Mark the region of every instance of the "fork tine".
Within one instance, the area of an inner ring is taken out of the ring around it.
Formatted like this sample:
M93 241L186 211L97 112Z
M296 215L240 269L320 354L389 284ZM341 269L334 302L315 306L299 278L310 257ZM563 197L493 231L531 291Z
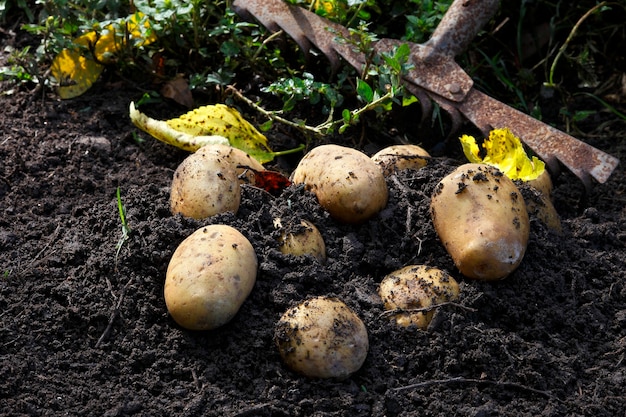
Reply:
M578 177L583 183L588 191L591 189L591 177L600 183L605 183L619 163L618 159L530 116L478 91L473 89L464 101L458 108L468 119L482 130L489 128L500 128L507 127L550 166L554 166L558 160Z

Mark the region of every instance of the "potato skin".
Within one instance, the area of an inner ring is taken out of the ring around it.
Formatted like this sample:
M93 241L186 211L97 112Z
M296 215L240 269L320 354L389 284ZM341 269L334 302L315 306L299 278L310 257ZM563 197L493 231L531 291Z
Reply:
M310 255L323 263L326 259L326 246L323 238L316 226L312 223L306 220L301 220L298 226L283 226L282 222L280 218L275 218L274 223L275 228L282 230L279 240L279 249L281 253L296 256Z
M313 378L333 378L344 379L360 369L366 358L369 347L368 335L365 326L358 316L344 303L337 298L327 297L317 297L305 301L285 312L276 326L274 339L283 360L289 368L303 375Z
M444 270L423 265L410 265L389 274L381 281L379 288L379 294L386 310L407 310L424 308L458 299L460 290L457 281ZM432 320L434 314L434 310L420 312L400 312L392 316L398 326L403 327L414 325L425 331Z
M292 175L292 182L296 184L304 184L306 189L314 193L320 204L336 220L347 223L360 223L367 220L376 214L386 206L388 198L388 191L384 176L377 164L364 154L354 149L337 145L322 145L313 149L303 157Z
M553 186L550 176L546 169L538 178L521 184L520 189L524 197L529 216L537 218L549 228L559 234L562 233L562 226L559 214L553 204L551 195Z
M238 231L230 226L218 224L202 227L185 239L174 252L167 269L164 291L164 295L167 308L172 317L180 326L192 330L208 330L216 328L230 321L236 314L255 284L258 264L255 252L249 241Z
M530 225L523 197L513 182L496 168L481 164L464 164L443 179L436 187L431 200L431 215L435 229L441 241L461 273L470 278L485 280L495 280L504 278L517 268L524 256L528 242Z
M214 146L223 147L221 153L223 153L226 160L235 170L240 184L246 184L255 185L255 172L264 171L265 169L263 165L258 161L242 150L233 147L220 145L212 145Z
M422 168L427 165L427 160L431 155L419 145L406 144L402 145L393 145L380 150L370 158L379 165L383 171L384 176L388 177L396 171L408 169L416 170Z
M171 186L170 200L171 210L173 214L179 213L186 217L197 219L203 219L221 213L230 211L234 212L238 210L241 198L241 193L236 170L229 158L232 148L225 145L207 145L189 156L179 165L174 174Z

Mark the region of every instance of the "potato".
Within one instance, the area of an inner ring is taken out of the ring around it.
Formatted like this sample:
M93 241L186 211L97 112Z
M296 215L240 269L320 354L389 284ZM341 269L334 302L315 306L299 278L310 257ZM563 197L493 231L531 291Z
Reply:
M360 369L366 358L369 347L368 335L365 326L358 316L347 306L337 298L325 297L320 297L307 300L285 312L277 324L274 339L283 360L289 368L308 377L315 378L345 378Z
M241 192L236 170L230 157L232 148L225 145L207 145L189 156L179 165L175 172L171 186L170 202L172 214L180 213L184 216L196 219L203 219L219 213L230 211L234 212L238 210L241 198Z
M408 144L403 145L396 145L390 146L381 150L370 158L382 168L384 176L388 176L396 171L408 169L416 170L422 168L427 164L427 160L430 156L428 152L419 146Z
M379 285L379 294L386 310L403 310L422 309L458 299L459 293L459 284L445 271L423 265L409 265L386 276ZM432 320L434 314L434 310L426 311L402 311L392 315L398 326L405 327L414 325L421 329L426 329Z
M261 171L265 170L264 166L258 161L242 150L230 146L226 146L223 152L227 161L235 168L240 184L248 184L255 185L255 172ZM223 145L216 145L221 147Z
M309 255L322 262L326 260L326 249L324 240L317 227L307 220L301 220L298 225L290 225L287 227L283 226L281 218L274 218L274 227L281 230L281 234L279 238L279 249L283 254L287 254L297 256Z
M347 223L360 223L372 217L386 206L388 198L388 191L384 176L377 164L364 154L354 149L335 145L323 145L313 149L303 157L292 175L292 181L296 184L304 184L306 189L315 194L321 206L329 212L332 217L339 221Z
M231 320L236 314L254 286L256 279L258 261L252 245L238 230L226 225L217 224L202 227L185 239L175 251L168 266L165 283L164 295L167 308L173 319L182 327L192 330L210 330L223 325Z
M548 171L544 170L542 174L541 174L535 179L525 182L530 186L534 188L538 191L544 195L551 196L553 188L551 177Z
M461 273L470 278L486 280L502 279L516 269L523 259L529 239L529 220L524 201L516 185L497 168L481 164L466 164L459 167L439 182L435 189L431 201L431 215L435 229L441 241Z
M552 188L552 182L549 174L546 170L536 179L527 182L522 185L526 187L522 189L527 210L530 216L534 216L551 229L558 233L562 233L562 227L560 217L553 204L551 196Z

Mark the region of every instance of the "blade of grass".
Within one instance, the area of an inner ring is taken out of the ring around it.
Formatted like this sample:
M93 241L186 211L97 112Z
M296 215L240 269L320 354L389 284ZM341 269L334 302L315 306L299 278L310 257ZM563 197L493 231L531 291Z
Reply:
M625 121L626 121L626 115L622 113L608 103L597 96L593 94L586 92L580 92L573 95L582 95L587 96L595 100L610 111L615 115L621 119Z
M122 235L116 245L115 264L115 269L117 270L118 259L120 251L124 244L129 238L131 231L130 227L128 225L126 217L126 211L125 207L122 202L121 197L121 192L119 187L117 187L116 192L117 204L119 215L121 222Z

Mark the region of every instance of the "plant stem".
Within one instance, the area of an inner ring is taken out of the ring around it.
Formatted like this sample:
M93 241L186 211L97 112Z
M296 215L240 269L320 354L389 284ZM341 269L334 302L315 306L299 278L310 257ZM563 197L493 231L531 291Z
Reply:
M245 96L237 89L233 86L229 85L226 91L230 91L238 98L260 113L272 120L282 123L288 126L322 136L333 130L340 124L346 125L346 120L333 120L332 115L324 122L316 126L308 126L304 122L300 123L289 120L278 115L278 111L269 111L263 108ZM382 103L386 100L393 98L394 94L391 89L386 94L362 107L350 112L350 121L357 120L360 115L365 112L373 109Z
M582 23L592 14L597 10L609 4L607 1L603 1L590 9L579 19L570 32L566 40L557 53L549 71L549 80L546 84L547 87L555 87L553 79L557 63L569 44L573 39Z
M305 130L314 133L318 135L323 135L323 132L319 131L317 128L309 126L286 119L278 115L276 111L269 111L260 106L242 94L238 89L231 85L227 86L227 91L231 92L239 99L243 101L258 112L262 114L270 119L301 130Z

